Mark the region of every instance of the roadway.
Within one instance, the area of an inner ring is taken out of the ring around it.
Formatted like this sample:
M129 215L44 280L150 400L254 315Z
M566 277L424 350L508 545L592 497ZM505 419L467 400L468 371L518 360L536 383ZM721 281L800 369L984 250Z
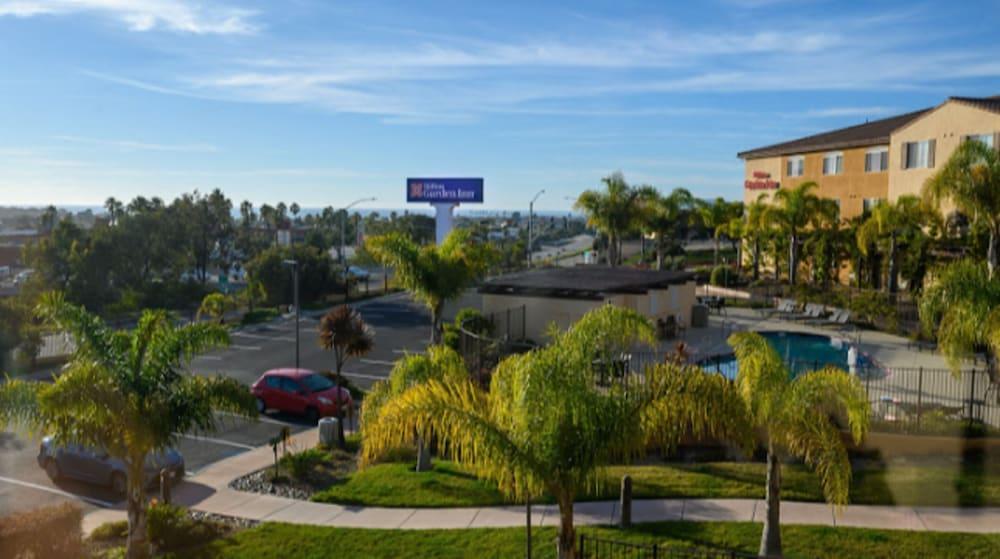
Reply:
M23 433L0 432L0 516L69 501L78 503L85 511L100 507L116 506L121 500L107 489L69 480L52 482L37 464L38 437ZM395 294L358 303L356 307L374 330L376 342L374 350L364 358L350 360L345 367L345 374L362 388L368 388L376 381L387 377L395 360L405 353L422 351L429 337L429 315L421 306L411 301L406 294ZM201 375L224 374L249 385L267 369L293 366L295 353L295 322L293 317L283 317L275 321L236 330L231 334L231 346L201 355L191 362L190 372ZM282 415L263 416L255 422L230 416L218 415L218 430L207 434L190 433L180 436L177 447L184 456L188 472L193 473L216 461L267 443L286 425L295 433L310 427L300 418ZM334 369L332 354L319 347L317 329L320 312L303 314L300 323L300 366L317 370Z

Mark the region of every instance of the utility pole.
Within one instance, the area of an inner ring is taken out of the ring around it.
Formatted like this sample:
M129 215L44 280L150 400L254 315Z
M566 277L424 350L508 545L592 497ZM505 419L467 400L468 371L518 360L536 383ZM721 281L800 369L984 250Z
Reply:
M350 279L346 263L345 250L346 224L349 209L360 203L367 202L372 202L377 199L374 197L358 199L337 211L342 212L341 223L340 248L338 254L341 266L343 270L345 287L345 302L349 301L350 293Z
M532 265L532 256L533 234L533 206L535 202L545 191L543 188L534 197L529 204L528 229L527 263L529 269Z

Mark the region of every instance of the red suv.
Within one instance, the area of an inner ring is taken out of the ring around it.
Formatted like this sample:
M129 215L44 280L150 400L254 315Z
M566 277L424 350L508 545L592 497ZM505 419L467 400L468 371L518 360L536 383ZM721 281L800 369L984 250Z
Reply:
M306 416L310 423L316 424L320 418L326 416L336 416L338 401L336 384L326 377L308 369L287 368L270 370L264 373L252 386L252 392L257 399L258 412L263 413L270 409ZM348 390L340 386L340 401L344 406L344 415L353 407L353 401Z

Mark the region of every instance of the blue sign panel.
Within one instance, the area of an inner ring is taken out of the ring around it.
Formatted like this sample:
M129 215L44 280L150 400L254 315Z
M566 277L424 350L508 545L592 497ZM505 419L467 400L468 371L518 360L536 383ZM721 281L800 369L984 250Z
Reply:
M449 202L482 203L484 180L480 178L407 178L407 202Z

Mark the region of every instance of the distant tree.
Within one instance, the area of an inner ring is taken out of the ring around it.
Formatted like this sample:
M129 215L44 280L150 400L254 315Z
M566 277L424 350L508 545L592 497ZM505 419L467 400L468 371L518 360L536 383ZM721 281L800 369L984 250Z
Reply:
M335 360L335 368L338 380L341 376L344 364L351 358L364 356L374 348L375 340L373 331L357 310L346 305L342 305L333 309L323 316L319 324L319 344L324 349L333 351ZM345 443L343 425L343 417L342 402L338 401L336 406L338 421L338 444L342 449ZM341 391L338 384L338 398Z
M771 230L770 222L767 217L767 209L766 194L761 194L756 200L747 206L744 217L744 224L742 228L743 239L750 245L753 280L756 281L760 279L760 267L762 256L762 249Z
M293 270L282 263L286 260L295 260L299 263L300 303L305 304L320 300L324 296L338 290L337 283L338 279L335 273L333 262L328 254L309 246L299 244L289 247L273 246L263 251L246 265L246 270L249 276L261 284L266 295L266 305L271 306L291 303L293 292Z
M477 279L482 276L497 257L496 251L488 245L472 241L468 230L456 229L439 245L418 246L408 235L396 233L371 237L366 241L366 249L379 262L393 268L396 281L416 298L427 306L431 314L431 344L436 345L442 342L441 322L444 303L456 298Z
M185 235L192 257L196 276L199 282L203 284L207 281L209 266L214 263L220 267L224 272L228 272L231 262L231 254L233 234L232 202L218 188L206 196L200 195L197 191L192 194L184 194L173 203L186 228Z
M39 313L54 326L72 334L78 349L66 370L52 384L13 380L0 384L0 427L21 426L52 435L59 445L76 444L101 449L125 463L127 473L123 480L115 479L116 486L125 490L128 516L127 558L147 558L151 555L147 533L146 466L149 455L177 443L178 434L193 430L210 431L216 427L215 409L253 418L256 414L254 399L246 388L230 378L187 375L185 368L190 358L204 350L228 342L225 329L204 323L177 327L164 311L145 311L133 332L114 330L97 317L55 295L48 295L39 307Z
M1000 156L994 147L990 147L979 141L970 140L962 143L949 158L945 165L924 185L923 196L933 207L939 207L942 201L949 200L966 216L972 216L973 222L981 224L988 232L989 239L986 260L991 278L996 279L1000 276L1000 196Z
M754 332L738 332L728 338L739 363L736 385L749 413L751 427L763 435L767 454L766 510L758 555L764 557L782 557L780 526L781 461L785 455L800 458L817 473L826 501L838 505L847 504L851 479L851 466L839 425L846 426L856 444L860 444L868 432L870 407L866 394L858 379L844 371L833 368L792 376L781 357L765 338Z
M720 237L726 234L727 228L733 219L739 217L742 213L742 203L727 202L724 198L719 197L711 201L699 200L697 204L698 215L702 223L714 240L714 265L718 266Z
M226 312L235 308L235 301L230 297L222 293L211 293L205 296L197 312L196 319L200 321L203 317L207 317L220 324L224 323L224 317Z
M904 194L894 202L881 202L873 208L856 232L857 238L857 246L863 255L868 256L870 251L876 247L885 255L887 263L887 274L886 288L889 293L896 293L898 285L899 248L901 244L908 244L916 239L925 235L924 228L931 223L933 216L925 208L920 198Z
M681 188L676 188L670 194L665 196L658 194L654 196L647 196L645 203L646 208L644 212L645 229L656 236L656 266L659 271L663 269L668 242L677 244L679 229L691 219L694 202L694 198L688 190Z
M649 188L634 188L627 183L622 173L616 172L602 179L604 190L587 190L580 195L573 207L585 213L588 225L606 236L608 240L608 265L617 266L622 262L621 247L622 237L639 228L644 216L643 207L645 201L656 195L656 190Z
M789 257L789 284L795 285L799 260L799 245L802 233L820 206L820 199L813 191L819 187L816 182L808 181L789 189L782 188L775 192L772 198L774 203L770 206L767 214L769 218L775 221L786 237Z

